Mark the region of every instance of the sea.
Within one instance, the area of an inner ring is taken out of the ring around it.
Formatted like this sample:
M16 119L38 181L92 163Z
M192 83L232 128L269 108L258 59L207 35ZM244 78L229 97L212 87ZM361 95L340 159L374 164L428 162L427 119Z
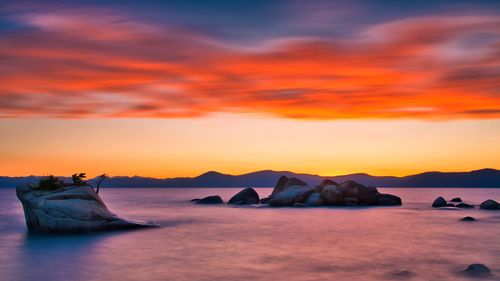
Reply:
M489 211L477 209L432 209L431 204L438 195L446 198L461 197L464 202L478 204L487 199L500 200L500 189L462 188L380 188L379 191L399 195L403 201L403 206L379 207L265 208L256 206L196 205L190 199L219 194L226 201L242 188L102 188L100 194L110 210L121 216L132 219L153 221L162 227L153 229L72 235L36 235L27 232L21 204L15 196L15 189L4 188L0 190L0 281L32 280L42 281L63 280L79 281L94 280L232 280L469 280L467 276L457 273L469 264L480 263L488 266L494 275L483 280L500 280L500 211ZM272 188L256 188L262 198L271 193ZM459 221L466 216L477 218L475 222Z

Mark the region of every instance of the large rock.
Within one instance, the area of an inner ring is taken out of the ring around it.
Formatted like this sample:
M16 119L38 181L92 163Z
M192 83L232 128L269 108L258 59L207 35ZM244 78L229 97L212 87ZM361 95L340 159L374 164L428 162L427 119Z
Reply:
M480 204L480 209L493 210L500 210L500 204L494 200L490 199L487 200Z
M456 197L452 199L449 201L452 202L458 203L462 202L462 199L460 197Z
M440 196L441 197L436 198L432 204L432 207L437 208L442 207L446 207L447 203L445 199L444 198Z
M323 188L321 192L321 200L322 198L324 204L327 205L338 205L343 204L343 197L342 192L337 185L328 185L324 187Z
M322 181L319 186L321 187L325 187L329 185L333 185L338 186L338 183L334 181L329 179L326 179Z
M374 196L376 196L376 205L383 206L397 206L402 205L402 201L400 197L390 194L386 194L378 193Z
M315 189L307 186L295 185L297 186L290 186L283 191L273 195L271 200L268 202L270 206L276 207L285 206L290 206L296 203L304 203L311 193L315 192Z
M274 196L273 195L278 193L284 190L285 186L287 183L289 179L285 176L281 176L278 180L274 188L270 197Z
M249 187L242 190L232 197L228 202L228 204L237 204L241 205L254 204L258 204L259 202L259 196L257 192L252 188Z
M209 196L201 199L197 201L196 200L196 204L220 204L224 203L221 197L216 195L212 196Z
M37 189L33 189L27 186L16 187L16 194L18 198L22 203L27 227L29 231L43 233L59 233L82 232L127 229L153 227L158 226L153 223L127 220L116 215L109 210L96 192L90 186L70 186L51 191L45 191Z
M290 178L287 182L284 187L284 190L292 186L307 186L307 184L301 180L297 178Z
M341 191L344 198L349 197L355 198L358 200L358 204L363 205L374 205L376 202L376 193L369 189L365 186L354 181L348 181L343 183L338 187Z

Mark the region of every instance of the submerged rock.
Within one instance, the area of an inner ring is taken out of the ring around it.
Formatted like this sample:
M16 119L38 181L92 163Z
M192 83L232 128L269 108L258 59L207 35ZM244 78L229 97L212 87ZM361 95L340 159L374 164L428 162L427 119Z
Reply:
M474 206L466 203L460 203L456 205L455 206L455 207L462 208L474 208Z
M224 203L221 197L216 195L212 196L209 196L201 199L197 201L196 200L196 204L220 204Z
M308 207L303 203L294 203L292 206L292 207L297 208L301 208Z
M447 204L446 200L442 197L441 196L437 198L436 198L432 204L432 207L437 208L441 207L445 207Z
M464 269L459 271L460 274L466 275L470 277L487 277L491 276L491 271L488 267L483 264L471 264L466 268Z
M383 206L397 206L402 205L402 201L400 197L391 194L387 194L377 193L376 196L376 205Z
M392 273L392 275L393 277L405 279L410 278L415 274L409 270L403 269L402 270L396 271Z
M460 221L465 221L469 222L476 221L476 219L472 217L468 216L461 218Z
M252 188L249 187L242 190L232 197L228 202L228 204L235 204L242 205L255 204L259 203L259 196L257 192Z
M494 200L490 199L487 200L480 204L480 209L493 210L500 210L500 204Z
M16 194L18 198L22 203L27 227L29 231L43 233L64 233L98 231L128 229L151 227L158 227L153 223L128 220L120 217L110 211L96 192L89 186L70 186L50 191L46 191L33 189L27 186L16 187Z
M454 202L457 203L462 202L462 199L458 197L456 197L452 199L451 198L450 202Z
M193 198L195 199L191 199L190 202L196 202L200 200L199 198Z

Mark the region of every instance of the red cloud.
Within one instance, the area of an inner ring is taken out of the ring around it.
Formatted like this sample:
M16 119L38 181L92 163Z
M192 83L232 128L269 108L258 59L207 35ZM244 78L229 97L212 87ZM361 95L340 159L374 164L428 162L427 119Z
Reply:
M238 48L194 32L143 23L122 16L91 10L68 11L61 13L28 13L14 14L12 18L33 28L0 37L0 117L45 116L67 118L106 117L142 117L161 118L198 116L216 112L258 112L293 118L324 119L349 118L418 118L423 119L500 118L500 18L489 16L425 17L387 23L373 26L349 40L330 38L284 38L253 49Z

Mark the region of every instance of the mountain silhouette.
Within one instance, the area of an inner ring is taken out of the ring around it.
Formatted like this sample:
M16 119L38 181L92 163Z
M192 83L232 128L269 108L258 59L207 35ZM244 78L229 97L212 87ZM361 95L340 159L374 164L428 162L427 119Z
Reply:
M336 176L322 176L310 174L305 174L295 173L288 171L279 171L265 170L239 175L232 175L211 171L207 172L196 177L187 177L167 178L163 179L135 176L131 177L123 176L119 176L111 177L104 182L102 187L244 187L248 186L257 187L272 187L280 176L284 175L288 177L297 177L311 185L317 185L324 179L331 179L337 182L343 182L349 180L353 180L366 185L381 187L496 187L500 187L500 170L492 169L482 169L468 172L428 172L407 176L400 177L390 176L373 176L368 174L360 173ZM42 176L28 176L26 177L0 177L0 187L13 187L30 183L37 183ZM70 177L60 177L63 181L70 182Z

